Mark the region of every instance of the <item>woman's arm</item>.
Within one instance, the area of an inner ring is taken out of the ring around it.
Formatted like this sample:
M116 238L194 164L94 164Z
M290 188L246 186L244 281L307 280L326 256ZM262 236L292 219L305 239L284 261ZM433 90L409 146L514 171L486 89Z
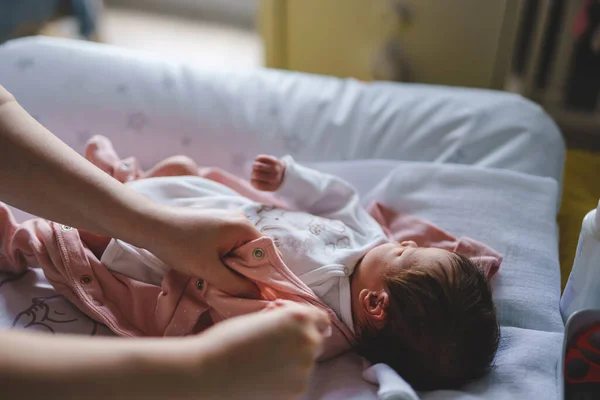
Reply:
M235 318L221 323L198 336L178 339L152 339L124 340L31 334L14 330L0 330L0 386L5 397L23 399L129 399L136 398L195 399L246 398L277 399L296 398L305 388L315 354L329 321L324 313L312 308L296 307ZM261 235L241 213L205 212L190 209L160 207L112 179L77 154L29 116L6 90L0 86L0 199L34 214L80 228L124 240L149 250L173 267L198 276L231 293L247 292L253 286L226 268L219 258L238 245Z
M148 213L157 220L161 219L160 211L152 202L130 190L124 190L121 184L98 169L48 131L26 112L7 91L0 86L0 199L23 210L42 217L108 236L124 236L123 241L139 242L144 223L148 223L150 219L145 217Z
M272 399L296 398L305 390L315 354L329 323L325 314L315 309L289 304L281 309L230 319L195 337L150 339L90 338L80 336L35 334L13 330L0 332L0 382L3 398L20 399L128 399L245 399L249 398Z
M107 175L61 141L30 116L0 84L0 200L23 210L47 219L125 241L149 250L171 267L202 278L229 293L251 296L257 292L254 285L226 268L220 261L221 257L239 245L261 235L247 220L243 214L230 211L211 212L160 206L133 191Z

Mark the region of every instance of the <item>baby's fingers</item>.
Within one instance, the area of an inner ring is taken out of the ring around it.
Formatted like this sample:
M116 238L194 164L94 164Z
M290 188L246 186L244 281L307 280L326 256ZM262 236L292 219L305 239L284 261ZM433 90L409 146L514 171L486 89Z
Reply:
M276 157L269 155L259 155L255 158L255 162L266 163L264 164L272 165L276 165L279 163L279 159Z
M251 175L251 179L256 180L258 180L268 182L277 183L279 179L278 180L278 176L276 172L270 172L255 170L254 169Z
M252 186L259 190L264 191L276 191L278 187L278 185L274 183L266 182L265 181L252 179L251 182Z
M273 174L277 173L277 165L274 165L256 161L253 165L253 170L256 171L260 171L264 172L273 173Z

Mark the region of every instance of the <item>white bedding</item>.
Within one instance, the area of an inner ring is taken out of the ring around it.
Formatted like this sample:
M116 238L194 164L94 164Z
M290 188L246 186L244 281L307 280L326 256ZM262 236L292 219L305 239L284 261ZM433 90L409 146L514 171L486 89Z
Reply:
M161 158L178 153L188 154L203 164L219 165L242 175L249 159L258 153L291 154L300 162L320 162L314 166L337 174L353 182L369 200L378 199L391 206L431 220L456 235L467 235L489 244L506 257L494 287L503 335L495 371L487 378L466 388L464 392L440 392L424 395L425 399L556 399L556 365L564 332L558 309L559 277L555 220L564 153L563 141L555 125L538 107L518 96L488 91L386 83L366 84L354 81L283 72L258 70L241 73L200 71L166 61L105 46L39 38L16 41L0 47L0 84L6 86L37 119L79 151L93 133L110 137L122 155L135 155L147 166ZM30 271L21 277L0 277L0 326L90 334L108 334L107 330L76 311L53 291L39 272ZM317 368L308 397L312 399L376 399L377 388L361 379L361 361L347 354ZM430 163L399 163L391 160L434 161ZM471 164L479 166L450 165L442 163Z

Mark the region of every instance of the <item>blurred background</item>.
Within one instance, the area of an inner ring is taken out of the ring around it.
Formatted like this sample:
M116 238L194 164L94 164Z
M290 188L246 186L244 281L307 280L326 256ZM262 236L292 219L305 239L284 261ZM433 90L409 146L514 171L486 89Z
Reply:
M12 38L38 34L91 40L154 53L160 56L181 59L189 63L208 66L238 65L242 67L257 67L264 64L263 45L256 29L256 22L259 4L257 0L104 0L0 0L0 42Z
M247 68L264 66L354 78L367 81L375 79L439 84L508 90L520 93L544 106L560 125L570 146L600 150L600 0L455 0L451 1L427 0L153 0L0 0L0 42L16 37L38 34L81 38L141 50L203 66Z
M484 88L516 92L540 104L560 125L568 146L561 214L561 240L576 240L583 215L597 203L600 193L597 176L600 172L600 0L240 0L0 0L0 43L13 38L41 34L101 42L152 53L160 57L177 59L206 68L246 68L269 67L358 79L363 81L382 80ZM561 253L561 264L570 266L575 247L570 245L571 250Z

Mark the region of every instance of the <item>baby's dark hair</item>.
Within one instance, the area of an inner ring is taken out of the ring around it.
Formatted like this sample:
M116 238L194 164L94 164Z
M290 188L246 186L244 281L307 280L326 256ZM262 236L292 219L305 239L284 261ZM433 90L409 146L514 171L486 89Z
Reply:
M490 371L499 343L500 333L489 283L485 276L468 257L451 252L449 268L439 265L417 265L410 268L392 272L383 277L390 294L386 326L379 329L369 326L363 326L358 348L359 353L372 363L386 363L396 371L417 390L457 389L467 383L482 377Z

